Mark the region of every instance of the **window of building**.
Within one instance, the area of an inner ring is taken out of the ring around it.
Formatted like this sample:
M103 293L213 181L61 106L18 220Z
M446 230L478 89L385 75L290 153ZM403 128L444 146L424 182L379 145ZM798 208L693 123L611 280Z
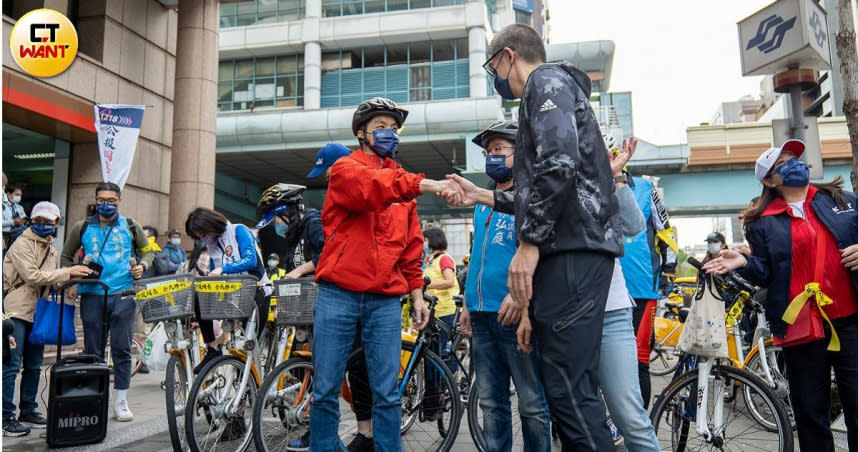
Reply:
M220 24L221 28L258 24L298 20L303 17L305 9L305 0L221 0L220 5Z
M303 57L299 55L221 61L219 65L218 98L218 111L241 110L270 107L294 107L303 105Z
M515 19L516 23L528 25L532 25L532 13L516 9L515 12Z
M436 7L465 4L466 0L322 0L322 17L334 17L385 12Z
M422 101L468 97L470 88L467 39L453 40L363 48L326 53L322 57L321 107L356 105L368 97L383 96L398 102Z

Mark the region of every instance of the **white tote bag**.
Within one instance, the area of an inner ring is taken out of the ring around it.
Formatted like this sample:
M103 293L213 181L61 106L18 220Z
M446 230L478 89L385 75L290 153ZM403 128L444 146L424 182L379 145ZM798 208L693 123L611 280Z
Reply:
M728 358L727 337L725 323L725 311L724 302L714 297L711 276L703 276L704 281L692 303L688 317L684 325L678 343L679 348L684 352L710 358Z

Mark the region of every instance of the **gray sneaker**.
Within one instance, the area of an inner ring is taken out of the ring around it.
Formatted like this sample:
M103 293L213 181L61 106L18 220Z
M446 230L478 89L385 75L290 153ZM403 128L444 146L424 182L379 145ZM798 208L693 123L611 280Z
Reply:
M22 424L17 420L13 418L4 420L2 424L4 437L18 437L27 435L31 432L30 428Z
M47 419L38 412L33 412L26 415L20 416L18 420L25 425L31 428L40 429L45 429L47 424Z

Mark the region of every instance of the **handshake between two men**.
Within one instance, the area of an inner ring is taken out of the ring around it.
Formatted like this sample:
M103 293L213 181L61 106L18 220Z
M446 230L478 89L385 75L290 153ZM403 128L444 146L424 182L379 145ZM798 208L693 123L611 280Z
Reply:
M436 180L424 179L421 183L421 193L433 193L443 199L452 207L469 207L478 203L492 206L494 203L494 196L492 191L478 187L470 181L458 175L446 175L446 180Z

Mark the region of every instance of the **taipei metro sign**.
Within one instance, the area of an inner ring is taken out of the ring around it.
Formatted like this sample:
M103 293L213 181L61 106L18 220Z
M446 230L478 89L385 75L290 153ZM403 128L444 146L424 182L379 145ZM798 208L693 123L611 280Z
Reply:
M825 12L820 5L813 0L779 0L737 23L738 25L742 70L744 76L774 74L793 67L823 70L830 69L831 53Z

